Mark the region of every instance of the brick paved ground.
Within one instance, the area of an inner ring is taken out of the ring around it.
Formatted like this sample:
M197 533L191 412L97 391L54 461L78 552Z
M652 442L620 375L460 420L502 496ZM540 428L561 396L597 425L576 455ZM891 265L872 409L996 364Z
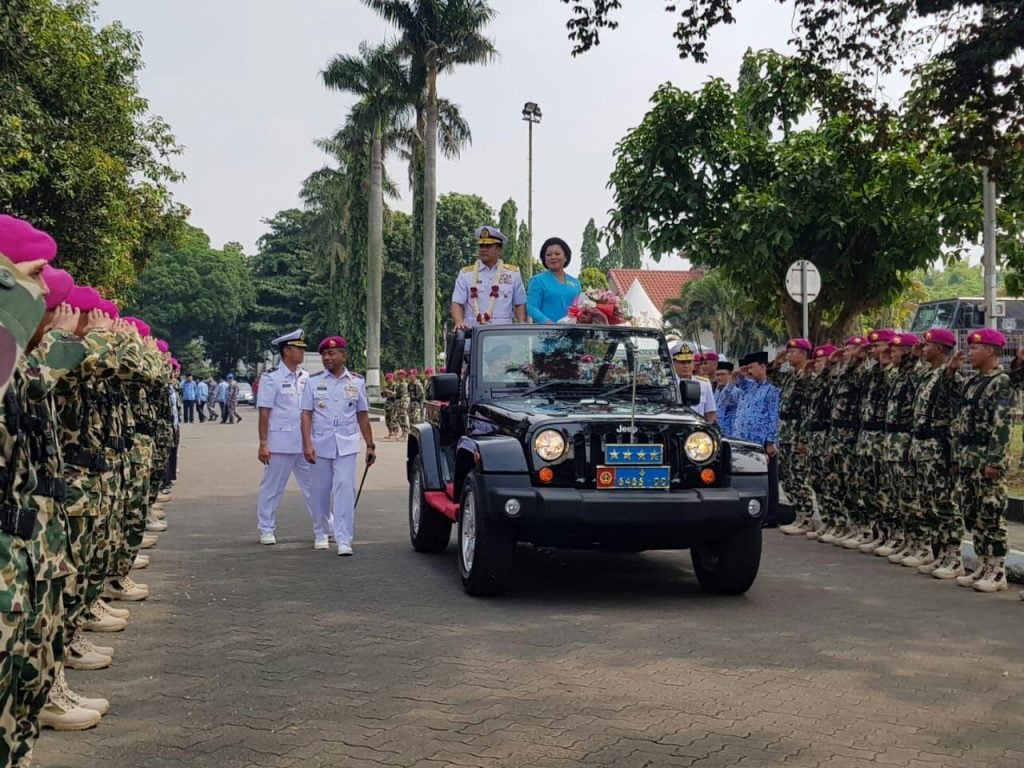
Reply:
M917 575L867 556L770 534L759 581L744 599L714 598L699 591L686 554L608 555L519 551L517 581L504 600L481 601L464 596L458 583L453 549L443 556L416 555L407 542L400 446L388 443L361 503L355 558L312 551L308 522L298 493L290 492L281 510L278 546L254 544L255 418L236 426L191 425L185 431L182 479L146 580L155 596L133 607L129 630L111 638L118 655L107 671L71 674L75 689L110 696L114 707L99 728L85 734L43 734L33 765L66 768L193 766L201 768L353 766L579 766L810 767L851 768L1024 765L1024 607L1013 592L989 598Z

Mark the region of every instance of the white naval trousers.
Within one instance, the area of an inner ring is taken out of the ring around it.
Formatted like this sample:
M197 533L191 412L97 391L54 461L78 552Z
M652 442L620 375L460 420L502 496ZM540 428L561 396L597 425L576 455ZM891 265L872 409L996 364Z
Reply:
M317 456L316 463L310 466L311 511L315 521L321 522L326 530L333 510L333 532L337 546L352 544L354 532L355 475L357 452L330 459Z
M325 522L319 524L311 496L311 467L305 459L302 453L288 453L272 452L269 464L265 466L263 477L260 484L257 508L259 534L273 533L276 526L276 512L287 485L290 476L294 474L297 484L312 518L315 537L326 537L329 533Z

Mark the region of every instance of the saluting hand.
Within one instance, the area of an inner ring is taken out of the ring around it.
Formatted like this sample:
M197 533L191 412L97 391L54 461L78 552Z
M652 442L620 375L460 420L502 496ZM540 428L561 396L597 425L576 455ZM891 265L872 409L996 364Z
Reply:
M54 311L52 319L47 330L63 330L69 332L74 332L78 326L80 315L80 310L74 309L67 303L61 303Z
M963 350L958 350L954 356L950 360L947 364L947 370L951 372L955 372L959 370L964 362L965 356Z
M984 466L983 473L986 480L998 480L1002 474L1002 470L996 467L990 465Z

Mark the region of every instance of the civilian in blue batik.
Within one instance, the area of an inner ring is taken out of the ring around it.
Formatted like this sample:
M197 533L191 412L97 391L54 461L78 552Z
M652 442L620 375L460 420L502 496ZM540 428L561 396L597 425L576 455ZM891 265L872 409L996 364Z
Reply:
M557 323L568 315L569 308L581 292L581 285L578 279L565 273L565 269L571 261L571 249L565 241L556 237L546 239L540 250L540 259L547 270L536 275L530 280L527 295L527 311L535 323Z
M742 396L742 392L738 386L731 381L734 363L726 361L718 361L715 375L714 394L717 410L719 428L724 436L733 436L736 411Z
M741 359L741 370L737 385L744 393L737 409L733 429L733 436L763 446L768 457L769 498L765 521L765 527L775 527L778 523L778 461L777 456L780 390L767 381L768 354L764 352L754 352Z

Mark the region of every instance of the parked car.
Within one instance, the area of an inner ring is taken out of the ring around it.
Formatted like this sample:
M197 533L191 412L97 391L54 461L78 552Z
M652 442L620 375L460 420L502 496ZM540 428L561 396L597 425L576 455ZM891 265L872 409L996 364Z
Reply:
M238 384L239 390L238 403L239 405L244 404L255 406L256 400L251 384L247 382L239 381Z
M428 388L427 421L413 426L407 447L410 539L416 552L435 553L446 550L453 525L457 525L458 565L464 590L474 596L500 593L512 566L517 541L555 548L636 551L652 549L690 549L696 576L707 592L738 595L749 589L758 573L768 492L767 459L760 446L724 437L688 406L700 401L698 383L676 381L665 337L660 330L615 326L571 325L507 325L476 328L453 337L447 356L448 372L433 376Z

